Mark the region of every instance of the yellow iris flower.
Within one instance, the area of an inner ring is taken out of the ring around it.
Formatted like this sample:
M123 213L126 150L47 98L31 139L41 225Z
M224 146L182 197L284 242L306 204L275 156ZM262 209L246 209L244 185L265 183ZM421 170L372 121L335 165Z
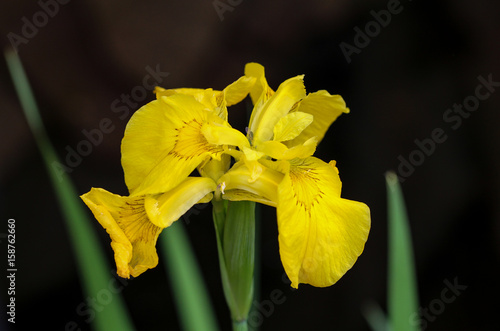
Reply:
M292 287L297 288L301 282L320 287L330 286L340 279L353 265L363 250L370 228L370 210L365 204L341 198L341 182L334 161L326 163L312 156L316 147L332 123L340 114L349 112L342 97L323 91L306 94L302 75L284 81L275 92L268 86L262 65L250 63L245 66L245 75L221 91L196 89L156 89L157 100L150 102L135 113L128 124L122 144L122 163L130 197L121 197L100 189L94 189L81 197L111 236L118 272L121 277L137 276L158 263L155 246L158 234L196 203L209 201L213 198L236 201L249 200L276 207L279 235L280 256ZM229 126L227 107L242 101L249 93L254 106L246 136ZM196 168L202 177L189 177ZM230 169L230 155L236 161Z

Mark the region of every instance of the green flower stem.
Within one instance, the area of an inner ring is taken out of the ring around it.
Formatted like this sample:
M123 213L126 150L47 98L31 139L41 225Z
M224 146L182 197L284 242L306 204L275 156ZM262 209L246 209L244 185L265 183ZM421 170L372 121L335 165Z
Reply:
M254 284L255 234L255 202L245 201L234 201L228 202L213 200L213 215L216 232L222 282L226 301L230 310L233 323L233 330L248 330L247 319L252 303Z

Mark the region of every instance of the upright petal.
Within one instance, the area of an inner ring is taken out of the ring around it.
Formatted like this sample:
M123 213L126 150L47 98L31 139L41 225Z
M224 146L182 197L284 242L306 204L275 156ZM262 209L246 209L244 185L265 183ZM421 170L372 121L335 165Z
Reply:
M278 204L277 208L280 254L284 268L295 289L301 283L305 283L320 287L330 286L339 280L353 265L363 250L370 227L370 215L369 208L363 203L340 198L341 184L337 170L332 163L327 164L320 160L313 157L294 162L278 188Z
M348 113L349 111L343 99L340 95L330 95L325 89L317 92L308 94L300 103L298 107L293 110L313 115L314 121L303 130L301 134L293 140L286 143L289 146L293 146L301 144L312 137L316 137L319 143L323 138L330 125L343 113Z
M281 118L288 114L291 109L302 99L305 97L305 89L303 80L303 76L298 76L287 80L280 85L278 89L269 100L263 104L261 108L258 108L258 104L254 109L254 112L251 117L249 129L253 134L253 139L256 144L265 141L270 140L273 136L275 126Z
M257 63L247 63L244 71L246 77L253 78L256 80L250 92L251 99L253 104L257 105L259 99L264 95L266 96L264 101L267 101L268 98L271 97L274 92L269 86L265 77L265 70L263 66Z
M273 140L281 142L291 140L297 137L308 126L312 123L314 119L313 115L302 112L296 111L286 115L279 120L273 129Z
M98 221L106 229L112 240L111 245L114 251L114 256L117 268L117 274L122 278L136 277L148 269L153 268L158 264L158 258L155 246L158 237L163 228L156 225L151 222L148 217L144 205L144 196L136 197L123 197L99 188L92 188L91 191L81 196L82 199L91 210Z
M190 96L181 94L177 94L150 102L135 113L128 123L122 143L122 164L125 175L125 180L131 195L157 194L168 191L176 186L186 178L199 164L211 158L219 160L223 151L222 146L209 143L202 132L202 128L207 125L222 126L229 126L226 122Z
M244 99L249 93L252 89L255 84L256 78L254 77L250 77L242 76L236 81L226 87L223 92L227 103L228 107L238 103Z

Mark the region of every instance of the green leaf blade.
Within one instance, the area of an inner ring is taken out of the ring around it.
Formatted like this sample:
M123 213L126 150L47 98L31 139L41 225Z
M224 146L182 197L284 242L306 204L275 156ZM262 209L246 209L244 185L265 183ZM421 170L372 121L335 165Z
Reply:
M6 50L4 54L17 93L27 120L43 159L63 215L76 258L83 289L87 297L95 298L104 291L115 297L105 304L100 304L100 308L92 321L95 331L109 331L111 324L116 330L131 331L135 329L128 315L125 304L115 288L110 288L113 277L110 272L111 268L105 260L105 256L92 229L91 222L83 208L77 193L68 175L57 171L53 165L59 162L57 155L47 136L35 99L20 60L14 50Z
M184 226L179 220L166 230L160 237L163 256L168 270L172 288L175 298L177 308L183 330L188 331L214 331L218 330L214 315L204 283L185 231Z
M387 195L388 201L388 242L389 251L388 272L388 314L392 330L405 331L420 331L418 323L412 323L412 317L418 312L418 299L416 278L411 236L409 226L408 218L402 192L399 183L399 179L395 173L391 172L386 174Z

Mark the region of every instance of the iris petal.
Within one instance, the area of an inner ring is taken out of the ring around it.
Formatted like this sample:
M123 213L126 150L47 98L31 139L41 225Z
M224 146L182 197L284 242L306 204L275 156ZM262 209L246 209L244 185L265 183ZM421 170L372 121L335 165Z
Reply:
M131 195L155 194L169 191L181 182L200 164L209 158L220 159L223 147L208 142L202 132L203 125L228 126L226 122L190 96L181 94L176 94L149 103L136 112L128 123L122 143L122 164L125 175L125 180Z
M265 77L265 70L263 66L257 63L247 63L244 71L246 77L250 77L255 79L255 82L250 92L251 99L253 104L257 105L260 98L264 102L268 100L272 96L274 92L269 86Z
M259 202L266 201L266 204L275 206L277 201L277 192L278 186L284 176L276 171L259 164L261 169L256 179L255 176L255 170L249 168L248 164L242 161L235 164L226 174L219 179L219 183L223 184L226 192L223 197L231 201L233 195L236 201L242 200L246 200ZM249 194L244 198L240 198L245 195L245 191ZM261 197L256 200L255 197Z
M363 203L344 199L340 197L341 184L337 169L333 166L313 157L295 162L280 184L278 190L278 204L277 208L280 254L283 265L288 276L292 283L292 287L297 288L300 283L305 283L320 287L330 286L339 280L353 265L363 250L370 227L370 215L369 208Z
M185 213L195 204L202 200L206 201L205 197L212 192L216 190L216 184L212 179L205 177L188 177L174 189L164 194L146 197L144 202L147 214L152 223L160 227L164 228L169 226L178 219Z
M301 112L311 114L314 118L313 122L303 130L301 134L293 140L286 143L289 146L293 146L301 144L312 137L316 137L319 143L323 138L330 125L343 113L348 113L349 111L343 99L340 95L331 95L326 91L322 90L317 92L308 94L300 103L298 107L294 110Z
M129 197L118 196L100 188L92 188L91 191L81 196L82 199L91 210L98 221L107 231L112 240L111 245L115 253L115 259L118 275L125 278L136 277L148 269L153 268L158 264L158 257L156 251L156 241L162 230L170 225L179 218L196 203L207 202L211 199L212 193L216 188L216 184L212 179L203 177L189 177L174 189L161 195L152 195Z
M229 85L224 89L224 93L227 104L228 107L240 102L245 98L252 89L255 84L256 78L254 77L249 77L243 76L236 81Z
M167 89L162 88L158 86L155 88L155 92L157 99L162 99L162 97L169 97L173 95L180 94L192 96L195 100L204 105L208 110L212 111L216 114L221 118L227 121L228 118L227 113L227 105L226 100L224 96L224 92L222 91L213 90L212 88L205 89L189 88Z
M290 113L280 119L275 126L273 130L273 140L281 142L291 140L295 138L308 126L312 123L314 118L313 115L307 113L296 111L297 112Z
M148 269L153 268L158 264L158 258L155 246L158 237L163 228L157 226L150 221L144 207L144 197L123 197L99 188L92 188L90 192L81 196L82 199L91 210L98 221L106 229L112 240L111 245L114 251L114 256L117 268L117 274L122 278L136 277Z
M253 134L253 138L256 143L266 141L272 138L275 126L281 118L288 114L289 111L293 109L294 105L298 103L301 99L305 97L305 89L303 81L303 76L296 76L298 77L291 78L282 83L276 92L260 109L256 106L254 110L255 114L251 117L249 129Z

